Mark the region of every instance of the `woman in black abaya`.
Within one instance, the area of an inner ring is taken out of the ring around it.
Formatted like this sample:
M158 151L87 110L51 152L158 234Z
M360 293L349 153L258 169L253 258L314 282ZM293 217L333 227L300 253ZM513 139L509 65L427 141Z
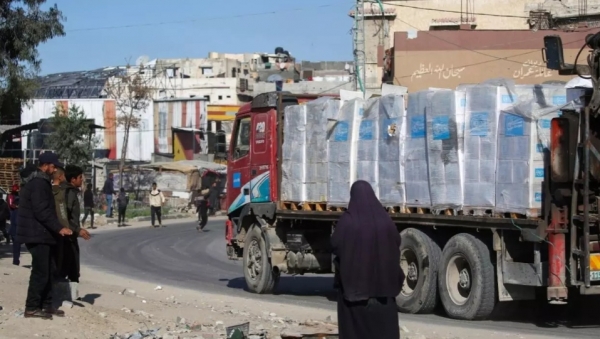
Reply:
M394 298L399 294L403 281L403 276L400 267L400 238L397 228L377 198L370 184L364 181L357 181L352 185L348 209L339 220L332 236L332 249L336 257L334 262L336 270L335 285L339 289L338 306L338 322L340 339L400 339L397 308Z

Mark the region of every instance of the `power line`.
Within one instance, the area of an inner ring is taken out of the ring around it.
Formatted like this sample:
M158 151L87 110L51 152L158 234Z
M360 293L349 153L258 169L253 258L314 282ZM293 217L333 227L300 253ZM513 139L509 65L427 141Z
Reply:
M296 12L314 9L334 7L340 4L327 4L323 5L319 5L310 7L297 8L285 10L268 11L264 12L242 14L229 16L211 17L181 20L157 22L152 23L134 24L124 25L108 26L84 28L79 28L67 30L65 31L68 32L95 31L100 30L121 29L143 27L156 26L180 24L189 23L229 19L244 18L277 14L287 12Z
M391 6L408 8L420 10L439 12L451 13L464 14L460 11L430 8L422 7L407 5L388 3L386 3L386 6ZM487 16L493 17L510 18L515 18L530 19L526 16L512 15L504 14L482 13L468 13L472 15Z

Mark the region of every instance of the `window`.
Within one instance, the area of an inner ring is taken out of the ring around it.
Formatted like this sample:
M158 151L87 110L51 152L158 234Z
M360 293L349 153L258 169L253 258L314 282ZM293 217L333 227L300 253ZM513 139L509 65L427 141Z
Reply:
M204 75L211 75L213 74L213 70L212 67L201 67L202 73Z
M205 99L209 102L210 102L211 98L210 99L210 95L205 95L204 98Z
M220 94L218 97L218 100L222 100L223 98L222 94L221 96Z
M249 154L250 148L250 124L251 120L249 116L238 120L236 128L236 138L234 148L234 152L233 156L235 160L245 156Z
M228 98L231 98L231 96L229 95L225 96Z

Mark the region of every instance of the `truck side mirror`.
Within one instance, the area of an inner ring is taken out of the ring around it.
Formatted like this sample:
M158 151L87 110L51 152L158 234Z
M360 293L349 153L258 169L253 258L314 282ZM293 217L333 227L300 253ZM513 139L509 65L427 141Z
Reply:
M557 35L550 36L544 36L544 47L542 50L542 55L546 64L546 68L553 70L561 70L565 68L563 51L563 47L561 38Z
M243 194L245 195L249 195L250 190L248 189L250 188L246 188L243 190Z
M557 35L544 36L544 47L542 50L542 57L548 69L554 70L558 71L560 75L590 75L590 69L588 65L583 65L565 64L564 60L563 47L561 37ZM584 56L581 60L586 60Z

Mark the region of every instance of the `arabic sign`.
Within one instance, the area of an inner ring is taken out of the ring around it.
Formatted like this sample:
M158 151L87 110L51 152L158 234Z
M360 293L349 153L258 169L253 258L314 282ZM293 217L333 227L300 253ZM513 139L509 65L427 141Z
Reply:
M414 81L414 79L421 79L425 75L433 75L437 74L439 79L461 78L461 74L465 69L466 67L456 68L452 65L446 68L445 64L439 64L434 66L430 63L427 65L421 63L418 68L413 72L411 77L411 81Z
M513 79L523 79L529 77L541 78L542 77L546 78L554 76L551 70L547 69L545 64L541 61L533 60L528 60L523 63L521 67L517 69L513 72Z

